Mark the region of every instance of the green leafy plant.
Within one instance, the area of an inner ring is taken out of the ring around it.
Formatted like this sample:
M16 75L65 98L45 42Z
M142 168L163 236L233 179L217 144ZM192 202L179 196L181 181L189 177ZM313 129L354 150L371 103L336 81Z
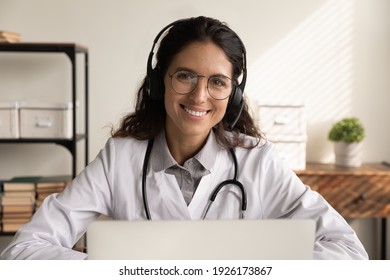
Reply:
M329 133L328 138L329 140L334 141L343 141L348 143L359 142L363 140L365 136L365 130L361 122L356 118L344 118L338 122L333 125Z

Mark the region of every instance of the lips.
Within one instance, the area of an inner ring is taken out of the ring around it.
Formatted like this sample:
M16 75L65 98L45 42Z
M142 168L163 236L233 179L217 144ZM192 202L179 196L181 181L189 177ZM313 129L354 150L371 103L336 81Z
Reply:
M192 116L201 117L207 114L209 112L207 111L198 111L192 110L188 108L183 106L184 111L188 114Z

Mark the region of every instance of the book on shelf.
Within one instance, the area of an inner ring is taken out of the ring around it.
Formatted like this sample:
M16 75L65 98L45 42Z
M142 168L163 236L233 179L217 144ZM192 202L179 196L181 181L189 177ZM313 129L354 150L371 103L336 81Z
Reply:
M22 212L20 213L3 213L2 217L3 221L5 219L30 219L32 217L32 213L28 212Z
M71 175L55 175L51 176L44 176L40 177L38 181L36 183L36 188L37 190L55 188L64 188L70 183L72 179Z
M25 192L52 188L59 188L63 189L70 183L72 179L71 175L56 175L52 176L20 176L14 177L9 180L3 182L3 193L12 192Z
M1 205L14 205L33 204L35 201L35 196L33 195L29 196L2 196L1 199Z
M0 212L2 212L2 232L16 232L19 228L22 225L30 220L34 212L42 203L45 198L51 194L62 192L70 183L72 179L72 175L62 175L44 176L22 176L14 177L8 180L3 183L4 191L0 196Z
M37 182L36 187L36 201L35 205L36 209L39 208L45 198L50 195L54 193L61 193L70 183L72 179L72 175L56 175L52 176L45 176L43 177Z
M42 176L17 176L19 177L14 177L9 180L4 182L3 185L3 191L4 193L8 192L17 191L35 191L35 186L41 177Z
M12 31L0 30L0 37L7 37L20 38L20 33L14 32Z
M34 209L34 204L9 205L9 204L7 205L2 205L2 210L3 216L4 218L4 214L11 213L24 213L24 214L28 213L32 214Z
M25 223L3 223L2 230L4 232L8 232L10 233L15 232Z
M28 191L12 191L4 192L2 193L2 197L26 197L35 196L35 190L32 190Z
M20 33L8 31L2 30L0 30L0 42L5 43L15 43L20 42L21 35L20 34Z
M29 222L31 219L31 217L6 217L8 218L3 218L3 224L15 223L22 224Z
M58 193L62 192L65 188L65 186L61 186L63 187L53 187L41 189L37 189L37 195L38 197L41 193L44 197L44 195L54 193Z
M37 193L36 199L37 203L39 201L43 201L44 199L50 195L58 193L60 193L63 191L61 190L54 190L50 192Z

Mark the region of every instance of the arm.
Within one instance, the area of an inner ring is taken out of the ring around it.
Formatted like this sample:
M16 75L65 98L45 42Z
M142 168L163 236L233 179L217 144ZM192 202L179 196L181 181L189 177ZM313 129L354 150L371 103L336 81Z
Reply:
M85 259L88 255L71 249L85 232L87 225L101 214L110 215L111 203L111 196L110 185L112 181L111 162L110 158L113 157L112 141L107 143L106 147L100 153L94 161L88 165L82 173L76 177L63 193L59 194L54 194L48 197L34 215L31 221L20 228L11 243L1 254L1 259Z
M313 191L302 183L295 173L285 166L283 162L271 152L267 156L266 165L262 167L262 171L272 175L267 178L267 185L273 187L268 187L262 199L265 218L312 219L316 221L316 232L313 258L318 259L367 259L368 256L362 244L353 230L348 224L343 217L332 208L319 193Z

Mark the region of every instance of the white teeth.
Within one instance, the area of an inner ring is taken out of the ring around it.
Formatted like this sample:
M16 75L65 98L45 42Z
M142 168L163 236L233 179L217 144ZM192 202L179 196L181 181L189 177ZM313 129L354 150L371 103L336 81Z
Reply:
M197 111L194 111L189 109L185 107L184 106L184 110L189 114L193 116L194 116L200 117L205 115L208 113L205 111L201 112Z

